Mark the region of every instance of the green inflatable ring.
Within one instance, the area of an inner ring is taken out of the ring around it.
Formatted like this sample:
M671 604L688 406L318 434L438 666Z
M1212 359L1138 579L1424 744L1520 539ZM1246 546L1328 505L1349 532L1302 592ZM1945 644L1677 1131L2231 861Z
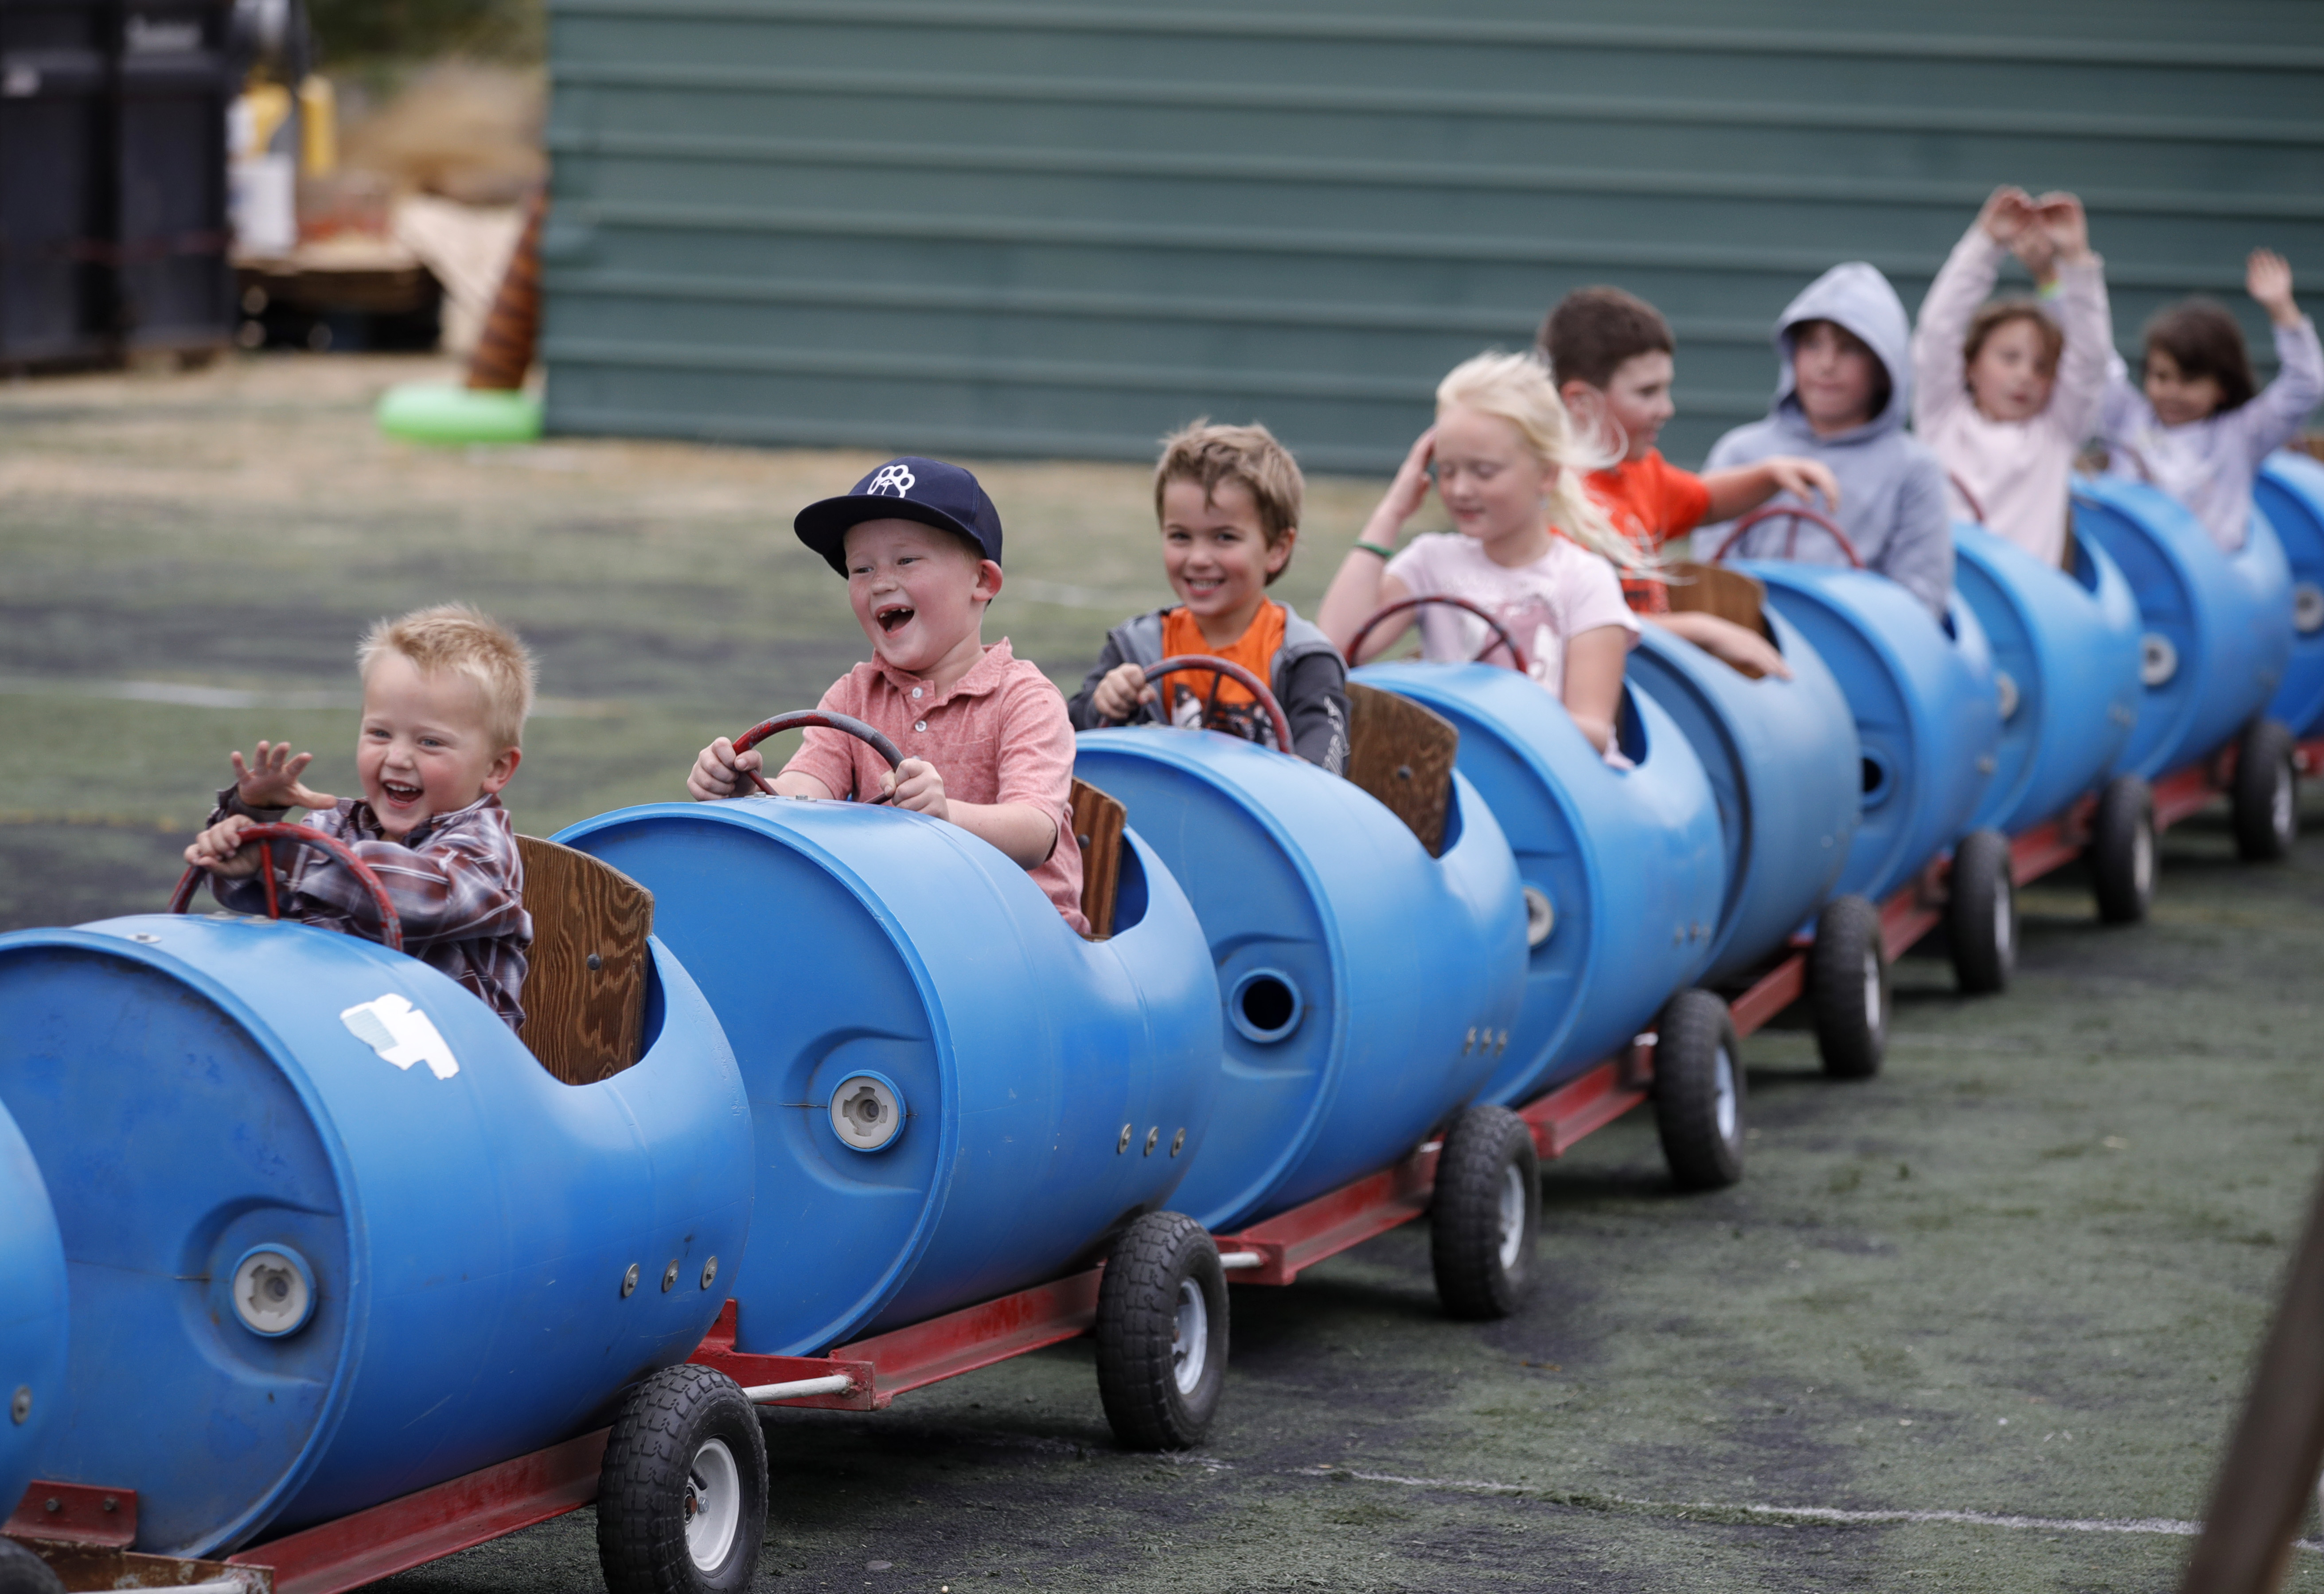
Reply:
M485 391L434 383L412 382L392 387L382 398L376 410L377 424L385 435L420 442L441 444L516 444L538 440L543 429L540 399L524 391Z

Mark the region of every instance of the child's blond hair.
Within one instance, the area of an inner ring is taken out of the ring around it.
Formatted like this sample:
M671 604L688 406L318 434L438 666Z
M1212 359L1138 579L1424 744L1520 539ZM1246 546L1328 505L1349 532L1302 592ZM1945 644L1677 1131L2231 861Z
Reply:
M1175 480L1199 483L1209 503L1221 483L1234 482L1245 487L1256 506L1268 550L1275 549L1299 527L1303 508L1305 478L1291 453L1262 425L1213 425L1205 416L1165 438L1155 475L1154 492L1157 521L1162 517L1166 490ZM1283 571L1277 569L1265 577L1270 585Z
M383 651L395 651L409 659L423 675L449 671L475 682L484 694L486 731L500 749L520 747L523 725L532 705L538 669L530 652L512 631L468 604L450 603L375 622L358 646L358 671L366 677L373 662Z
M1637 574L1649 568L1639 549L1616 529L1582 487L1580 472L1604 467L1613 461L1594 456L1574 434L1549 368L1537 355L1488 351L1461 364L1443 379L1436 391L1438 416L1454 406L1498 417L1516 427L1531 454L1557 474L1547 502L1552 525L1582 546L1604 557L1625 573Z

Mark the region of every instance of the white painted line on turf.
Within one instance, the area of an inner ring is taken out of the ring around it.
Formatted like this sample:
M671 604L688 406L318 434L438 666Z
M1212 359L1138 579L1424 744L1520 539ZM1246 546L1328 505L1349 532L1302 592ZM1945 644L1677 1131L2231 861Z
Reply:
M1846 1525L1953 1524L2022 1530L2190 1537L2200 1534L2200 1523L2164 1518L2052 1518L1957 1510L1858 1509L1707 1501L1660 1501L1617 1495L1575 1496L1541 1486L1509 1484L1471 1479L1434 1479L1368 1472L1332 1464L1296 1470L1301 1477L1340 1478L1410 1488L1507 1496L1538 1496L1578 1503L1592 1498L1609 1505L1668 1513L1718 1512L1766 1519ZM2324 1552L2324 1541L2298 1540L2295 1546L2312 1552Z

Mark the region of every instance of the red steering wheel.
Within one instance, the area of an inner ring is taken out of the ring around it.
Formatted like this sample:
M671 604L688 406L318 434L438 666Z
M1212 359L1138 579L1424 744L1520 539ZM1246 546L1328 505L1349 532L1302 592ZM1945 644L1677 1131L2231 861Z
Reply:
M872 749L893 770L899 768L905 756L886 735L874 727L851 715L816 709L788 712L769 718L735 738L733 744L736 753L750 751L770 736L789 730L807 728L831 729L853 737ZM756 771L745 772L762 795L775 796L774 788ZM868 800L874 804L890 802L892 794L884 793Z
M331 853L367 890L379 912L382 925L381 940L391 951L404 950L400 916L380 879L345 842L309 826L278 823L267 823L250 825L240 834L244 843L258 843L265 852L260 874L264 883L268 917L278 920L281 917L272 843L278 841L309 845ZM188 867L173 892L167 911L179 915L189 911L200 878L208 872L198 865Z
M1292 753L1292 742L1287 719L1278 702L1268 687L1243 666L1216 656L1184 655L1166 659L1145 668L1145 679L1149 685L1170 674L1189 671L1206 671L1237 683L1249 691L1268 714L1278 751Z
M1788 516L1793 523L1784 543L1784 558L1794 557L1799 524L1803 521L1825 532L1843 553L1851 567L1860 569L1867 567L1851 541L1837 523L1821 512L1802 505L1771 504L1757 509L1740 518L1709 561L1721 564L1737 543L1749 531L1766 521Z
M1484 621L1493 635L1471 661L1482 663L1497 648L1507 650L1517 673L1530 675L1529 663L1523 650L1501 622L1475 602L1448 594L1413 596L1382 606L1368 618L1356 633L1348 650L1351 659L1360 655L1366 640L1378 626L1394 616L1426 606L1445 606L1463 611Z

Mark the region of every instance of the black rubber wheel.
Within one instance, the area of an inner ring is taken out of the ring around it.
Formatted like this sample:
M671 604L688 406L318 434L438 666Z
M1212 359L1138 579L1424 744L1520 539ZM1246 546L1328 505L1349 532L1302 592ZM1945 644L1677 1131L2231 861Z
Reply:
M1808 994L1820 1055L1827 1076L1858 1080L1877 1075L1884 1059L1889 1006L1889 975L1878 911L1868 899L1851 895L1832 899L1823 908L1808 959Z
M2249 862L2280 861L2290 854L2298 834L2296 744L2290 732L2281 723L2262 717L2250 722L2239 739L2237 765L2231 795L2234 827L2239 858Z
M601 1565L609 1594L692 1594L747 1589L752 1582L766 1532L768 1462L759 1414L733 1378L706 1368L681 1365L660 1369L631 1391L613 1427L602 1462L597 1521Z
M1443 1137L1431 1209L1431 1250L1437 1291L1445 1312L1454 1318L1480 1322L1506 1317L1515 1311L1533 1273L1539 1218L1539 1159L1530 1129L1513 1111L1499 1106L1472 1106L1461 1112Z
M2018 919L2009 843L1999 832L1985 828L1964 837L1955 850L1950 871L1950 893L1947 914L1948 938L1958 985L1963 994L1984 995L2005 991L2013 975L2016 958Z
M1738 1038L1727 1004L1711 991L1692 988L1674 996L1659 1017L1655 1057L1655 1109L1660 1140L1674 1179L1683 1189L1720 1189L1738 1182L1743 1174L1746 1086Z
M2089 857L2099 919L2108 924L2130 924L2144 920L2150 907L2156 869L2156 851L2151 788L2142 778L2126 775L2116 778L2103 790L2094 816Z
M5 1539L0 1539L0 1594L65 1594L65 1586L60 1576L37 1555L22 1546Z
M1213 1239L1199 1223L1181 1213L1163 1212L1139 1217L1115 1242L1103 1272L1094 1328L1098 1382L1103 1408L1119 1441L1128 1449L1147 1451L1189 1448L1204 1438L1221 1402L1229 1347L1229 1304L1224 1274Z

